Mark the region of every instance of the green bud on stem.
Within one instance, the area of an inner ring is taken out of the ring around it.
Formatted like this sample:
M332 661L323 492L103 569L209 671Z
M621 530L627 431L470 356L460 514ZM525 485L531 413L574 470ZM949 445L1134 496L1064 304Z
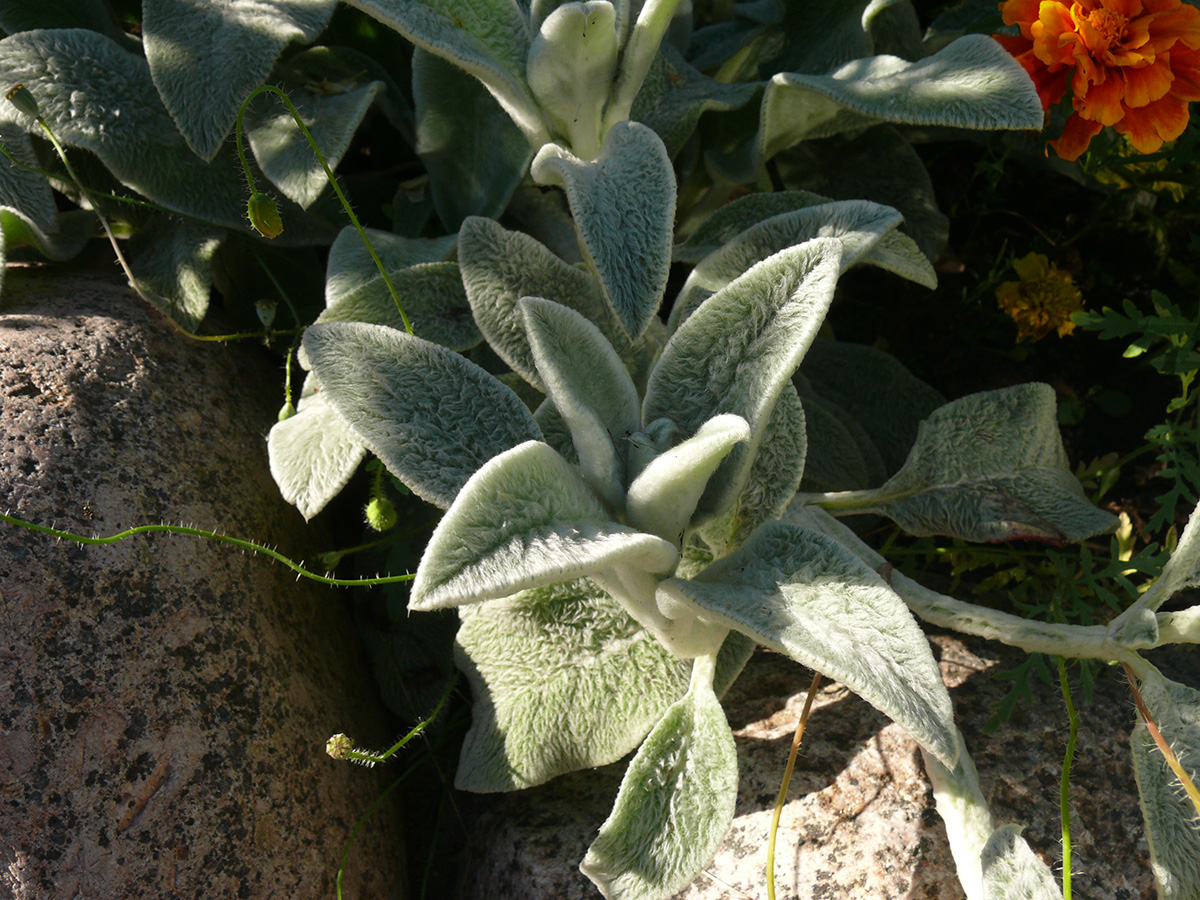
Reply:
M262 236L271 239L279 236L284 230L282 221L275 201L267 195L255 192L250 198L247 205L247 214L253 228Z

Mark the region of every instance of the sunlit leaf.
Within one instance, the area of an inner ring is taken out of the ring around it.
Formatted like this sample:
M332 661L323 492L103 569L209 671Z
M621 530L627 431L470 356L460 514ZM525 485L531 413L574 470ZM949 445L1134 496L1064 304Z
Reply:
M473 217L464 221L458 238L459 256L464 284L476 323L493 349L507 365L540 390L543 386L517 303L524 296L540 297L568 306L599 327L610 341L624 333L608 311L599 282L587 273L566 263L530 236L506 229L491 220ZM623 343L625 348L630 347L627 338Z
M1198 816L1196 807L1184 791L1144 724L1139 721L1130 738L1134 767L1151 855L1151 866L1161 900L1186 900L1200 895L1200 832L1197 828ZM1195 784L1200 778L1200 691L1152 673L1142 682L1141 691L1145 703L1164 738Z
M532 352L548 396L569 428L583 477L614 511L623 508L626 479L626 437L638 428L639 400L636 390L619 357L598 329L577 312L549 300L529 297L519 301L519 310L524 320ZM635 526L647 530L635 520L630 520Z
M316 378L310 374L306 380L296 414L272 426L267 441L270 470L283 498L295 506L307 521L318 513L343 489L366 455L366 449L328 404L323 393L316 392Z
M474 791L508 791L534 786L565 772L612 763L636 747L668 706L686 691L689 665L674 658L608 596L587 579L541 588L467 608L457 639L459 664L471 684L474 701L471 728L464 740L455 784L459 789Z
M737 790L736 750L728 723L712 688L710 672L698 676L695 669L687 695L670 707L642 745L626 771L614 808L579 868L612 900L659 900L684 888L713 856L732 819Z
M491 458L525 441L538 439L541 435L527 408L513 392L483 370L449 350L392 328L360 323L329 323L310 326L302 342L327 400L359 440L417 495L446 509L465 482Z
M191 147L203 158L210 161L232 128L240 104L251 91L265 80L280 53L291 41L310 42L326 27L336 5L335 0L223 0L219 4L197 0L142 0L142 28L146 57L154 82L168 110Z
M950 699L925 636L904 603L875 571L835 540L814 531L785 523L770 523L760 528L741 550L717 560L693 579L667 579L659 586L659 595L691 606L700 614L722 623L841 682L905 727L921 745L949 766L955 762L958 753Z
M1049 385L1029 384L967 396L941 407L921 423L915 443L902 469L874 493L870 509L887 515L908 532L918 535L945 534L976 541L997 541L1021 538L1076 541L1115 528L1116 518L1088 502L1079 483L1069 469L1057 423L1055 393Z
M678 554L674 547L661 539L616 523L608 510L575 469L546 444L532 440L492 458L465 485L431 537L412 583L410 608L416 610L443 608L505 597L522 590L598 574L621 564L639 572L666 573L674 567Z
M611 127L599 156L593 161L579 160L555 145L547 145L534 160L532 174L539 183L563 186L583 245L614 312L631 340L642 334L661 303L671 259L672 231L675 208L675 181L672 166L662 142L648 127L625 121Z
M734 448L711 481L697 509L697 521L726 512L744 487L775 404L819 329L832 298L840 268L842 245L839 240L822 238L784 250L760 263L707 299L672 335L650 379L643 405L643 424L667 416L688 437L713 415L728 412L741 416L751 427L751 440Z

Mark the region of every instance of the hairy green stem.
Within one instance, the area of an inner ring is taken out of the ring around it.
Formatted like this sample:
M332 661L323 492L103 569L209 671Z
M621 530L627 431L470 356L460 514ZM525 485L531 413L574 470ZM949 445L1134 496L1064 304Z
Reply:
M1070 776L1077 742L1079 727L1079 719L1074 705L1067 674L1065 658L1057 655L1056 662L1060 683L1069 719L1070 728L1067 746L1063 762L1060 786L1060 811L1063 847L1063 900L1072 900L1071 822L1070 818L1069 789Z
M258 543L222 534L214 531L179 525L148 525L136 526L114 534L102 537L89 537L54 528L33 523L0 513L0 521L60 539L87 546L109 545L140 534L165 533L200 537L230 544L249 551L262 554L286 566L300 576L326 585L344 587L391 584L411 581L415 575L410 574L369 578L335 578L315 573L277 551Z
M341 887L349 852L361 829L371 817L375 814L390 795L415 771L428 759L434 759L432 749L416 760L376 798L366 812L356 823L344 846L335 881L335 885L337 900L342 900ZM454 675L434 710L426 719L416 725L387 755L390 755L414 737L421 733L440 713L457 682L457 675Z
M253 197L259 195L256 183L248 162L243 142L244 116L249 104L260 94L271 93L279 97L293 118L323 169L331 186L335 192L353 226L359 235L382 277L390 293L407 332L412 335L413 329L388 273L344 193L337 179L329 167L324 156L286 92L277 86L264 84L254 89L243 101L238 111L235 129L236 151Z

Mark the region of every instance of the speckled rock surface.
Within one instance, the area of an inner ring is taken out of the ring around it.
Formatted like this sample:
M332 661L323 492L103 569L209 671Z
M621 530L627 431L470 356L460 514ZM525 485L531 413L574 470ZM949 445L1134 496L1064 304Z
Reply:
M345 730L378 747L394 734L370 684L340 593L300 582L284 568L211 541L167 535L140 537L110 546L84 548L0 524L0 897L23 900L70 898L330 898L345 838L386 783L380 774L332 761L322 751L328 735ZM232 346L188 342L140 309L123 286L94 276L9 273L0 314L0 508L20 517L76 531L107 534L136 524L181 521L301 552L304 535L301 517L280 499L267 470L265 436L279 405L277 363L252 342ZM401 897L402 837L394 802L365 828L351 852L344 897Z
M780 900L955 900L964 896L956 879L943 824L937 815L915 743L898 726L838 685L827 685L816 698L781 821L776 850L777 889ZM625 762L589 773L576 773L521 794L473 798L469 822L475 836L460 894L468 900L539 898L595 900L601 895L576 868L612 805ZM990 738L980 730L1006 686L985 674L999 665L1011 669L1024 657L984 642L934 637L935 650L996 820L1023 823L1029 842L1057 872L1061 865L1058 783L1068 724L1060 697L1049 687ZM711 865L678 897L682 900L765 897L764 869L770 817L811 673L784 657L760 651L723 701L739 750L740 783L734 823ZM1075 896L1110 900L1152 900L1154 893L1127 743L1133 720L1132 704L1119 673L1104 672L1098 680L1094 702L1081 708L1082 725L1073 778ZM1197 666L1173 676L1196 684Z

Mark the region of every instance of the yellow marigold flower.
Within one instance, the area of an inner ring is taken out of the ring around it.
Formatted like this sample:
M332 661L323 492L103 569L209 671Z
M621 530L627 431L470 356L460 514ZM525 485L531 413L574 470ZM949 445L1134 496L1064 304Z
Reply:
M1050 142L1060 157L1072 161L1080 156L1103 127L1112 125L1142 153L1153 153L1182 134L1189 120L1188 102L1200 99L1200 9L1179 0L1005 0L999 5L1005 23L1019 26L1020 36L995 36L1029 72L1047 109L1064 97L1069 77L1074 110L1060 139Z
M1021 258L1014 259L1012 264L1020 280L1002 283L996 290L997 303L1018 325L1018 341L1038 341L1054 330L1061 337L1071 333L1075 326L1070 317L1073 312L1082 310L1082 297L1070 274L1053 265L1043 254L1031 253Z

